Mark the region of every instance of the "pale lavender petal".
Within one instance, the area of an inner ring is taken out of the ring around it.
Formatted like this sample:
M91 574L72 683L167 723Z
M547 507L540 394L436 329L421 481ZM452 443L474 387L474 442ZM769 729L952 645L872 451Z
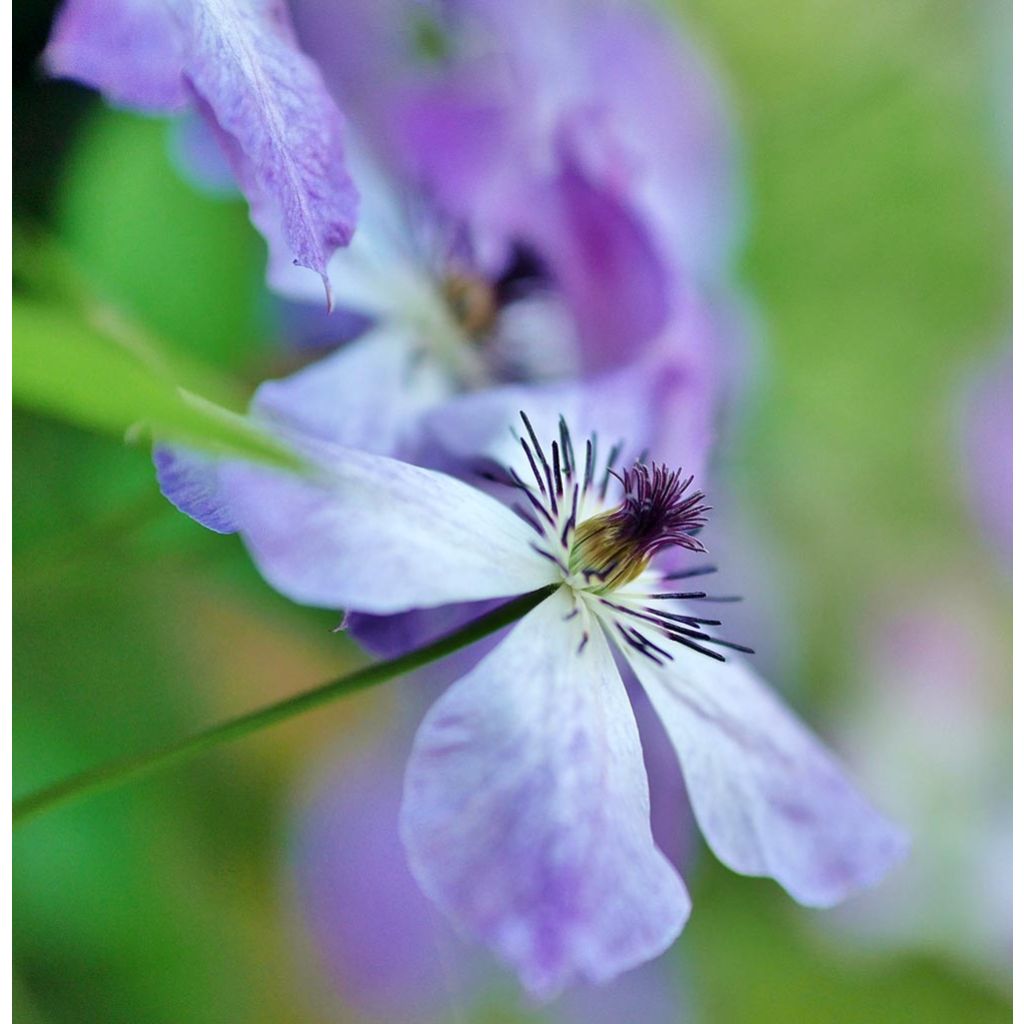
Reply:
M534 531L511 511L487 495L451 477L391 459L340 446L317 443L294 436L290 439L319 469L313 478L243 463L227 463L221 468L220 479L231 513L261 574L280 592L300 603L386 614L416 608L522 594L555 581L556 569L533 550Z
M721 664L698 654L683 652L662 668L642 657L629 658L635 672L647 691L677 749L694 812L708 844L722 862L739 873L775 877L800 903L827 907L878 881L906 853L907 841L903 832L878 813L852 784L834 758L737 657Z
M415 349L402 332L380 329L370 332L336 352L286 378L261 384L253 399L251 412L278 432L289 431L310 438L380 454L400 454L407 445L414 445L418 413L447 393L447 382L432 364L416 357ZM180 447L160 446L153 453L161 492L180 510L216 532L230 533L238 530L231 507L232 495L222 484L223 461Z
M220 486L220 466L216 459L176 446L159 446L154 449L153 459L161 492L177 508L211 530L224 534L236 533L238 528L232 517L229 504Z
M437 365L421 357L413 336L403 327L384 326L370 331L331 354L284 379L265 382L258 389L251 404L255 415L306 436L379 454L401 455L412 442L419 413L447 397L452 385Z
M113 104L152 112L172 112L185 109L192 99L183 76L184 41L169 5L151 0L66 0L56 18L43 58L47 72L57 77L74 79L103 92Z
M559 591L521 621L502 644L436 702L418 732L408 770L402 809L402 831L413 873L426 892L462 927L477 936L517 970L525 986L539 997L550 997L576 978L602 982L661 953L678 934L689 912L689 900L679 877L652 841L648 792L637 730L626 692L600 628L586 613L566 622L572 601ZM580 649L584 628L590 640Z

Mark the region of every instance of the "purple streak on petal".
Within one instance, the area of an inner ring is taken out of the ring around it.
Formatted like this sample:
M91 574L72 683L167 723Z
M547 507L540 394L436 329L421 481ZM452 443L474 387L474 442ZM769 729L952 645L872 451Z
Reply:
M335 249L349 243L355 219L357 193L345 169L341 114L329 96L315 64L297 49L284 3L268 0L253 4L235 0L208 0L190 5L186 17L186 72L197 94L203 98L221 131L230 136L236 144L230 154L241 187L253 210L254 222L264 218L266 206L282 224L296 263L320 274L326 282L326 263Z
M617 665L626 682L631 704L637 723L650 790L652 834L658 847L683 875L694 853L695 827L677 754L665 728L625 659L616 656Z
M737 657L723 664L693 654L659 668L641 658L629 659L676 746L694 812L706 841L721 861L739 873L774 877L802 904L829 907L877 881L906 854L906 835L876 811L849 780L834 758Z
M47 70L53 76L73 79L102 91L113 104L156 113L181 111L189 105L190 95L182 75L184 42L169 5L148 0L66 0L57 16L42 60Z
M646 229L629 206L608 191L598 188L572 163L567 161L554 179L538 187L529 198L517 227L522 239L534 249L547 264L566 297L578 328L585 372L597 372L630 361L665 325L668 309L666 269Z
M447 1018L454 1004L466 1004L486 976L479 955L463 945L438 910L424 896L410 874L397 829L405 757L411 740L405 729L399 728L373 739L374 750L341 758L317 783L297 822L291 861L300 909L321 961L343 1002L381 1021L427 1022Z
M1012 359L1009 352L1003 352L975 377L968 390L963 410L962 441L963 472L970 509L1000 556L1005 560L1008 570L1012 546L1012 432L1013 410L1012 387Z
M579 621L572 627L564 620L571 602L559 592L524 618L505 641L436 703L419 729L407 773L400 825L414 875L426 891L463 927L480 937L517 970L525 986L539 997L551 997L577 977L604 982L662 952L682 928L690 903L678 876L655 846L650 831L647 782L635 723L623 685L599 627L577 655Z
M211 530L224 534L236 533L238 528L230 511L229 502L220 485L220 468L217 460L179 447L159 446L153 450L153 459L161 492L177 508Z

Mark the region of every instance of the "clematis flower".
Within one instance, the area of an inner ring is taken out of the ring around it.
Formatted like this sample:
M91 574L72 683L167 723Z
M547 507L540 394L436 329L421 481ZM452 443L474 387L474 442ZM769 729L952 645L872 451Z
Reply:
M317 67L296 45L286 5L280 0L66 0L58 15L42 60L54 76L74 79L99 90L114 104L149 113L172 114L196 110L223 150L248 201L254 224L269 237L280 240L289 261L319 273L330 296L326 265L335 249L348 243L355 223L356 191L346 171L342 142L342 116L325 88Z
M293 383L292 415L309 397L367 388L377 409L389 408L387 428L374 432L373 450L446 469L484 454L502 460L508 457L506 425L529 393L531 410L543 399L553 419L585 404L587 428L673 452L698 473L747 327L727 277L738 231L736 161L730 119L715 74L670 19L644 7L629 12L604 0L566 0L506 15L486 3L346 2L344 20L321 3L293 4L299 37L353 123L350 159L362 196L360 227L350 248L336 254L328 270L340 308L364 317L362 334ZM285 259L271 258L270 285L296 302L317 301L314 285ZM364 448L365 438L337 436L341 442Z
M543 444L525 416L519 465L507 468L511 506L444 474L309 438L292 438L320 468L314 480L238 463L224 465L220 497L262 574L278 590L299 603L387 614L550 589L549 595L431 708L418 730L406 774L400 824L411 870L421 888L462 929L480 939L518 972L525 987L549 998L575 979L603 982L661 953L682 929L691 907L683 881L652 838L648 786L636 722L615 658L620 657L640 682L676 748L697 823L718 859L740 873L773 877L806 906L829 906L879 879L906 847L902 833L870 807L826 750L734 653L745 649L719 634L721 598L691 587L703 570L667 571L660 565L671 549L701 550L698 533L709 509L682 471L638 461L620 467L621 447L605 452L593 436L580 448L564 423L553 442Z

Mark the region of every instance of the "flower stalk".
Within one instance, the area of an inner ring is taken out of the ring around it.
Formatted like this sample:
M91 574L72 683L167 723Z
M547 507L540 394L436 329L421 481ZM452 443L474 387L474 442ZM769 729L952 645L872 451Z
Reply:
M401 676L456 652L519 620L549 596L556 587L552 584L511 600L434 642L395 658L375 663L310 690L228 720L146 753L113 760L16 799L13 803L13 824L18 824L58 806L184 761L222 744L234 741L326 704Z

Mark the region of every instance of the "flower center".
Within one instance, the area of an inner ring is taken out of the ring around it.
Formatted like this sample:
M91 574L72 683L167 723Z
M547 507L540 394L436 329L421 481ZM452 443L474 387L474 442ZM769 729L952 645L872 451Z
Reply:
M612 473L623 486L623 498L617 507L584 520L576 529L569 557L569 571L599 581L595 591L602 593L612 591L638 577L648 566L653 555L663 548L677 545L696 552L705 550L694 534L706 523L708 507L703 503L705 496L700 490L687 494L694 477L683 478L680 469L670 470L667 466L636 463L620 475Z
M750 648L711 633L721 621L689 610L688 603L722 604L741 599L736 596L713 596L703 591L679 590L680 581L715 573L715 566L702 565L666 572L650 562L661 549L676 545L697 553L706 550L696 535L706 522L705 494L690 489L694 479L664 465L647 465L643 456L621 473L616 470L624 446L616 443L603 460L599 460L597 435L590 435L578 457L566 421L560 417L557 437L548 449L542 445L527 415L520 413L527 434L518 438L529 472L522 477L511 464L505 474L483 474L516 490L521 500L514 500L510 507L537 535L529 544L535 553L555 566L564 585L572 592L575 604L566 621L577 619L581 629L577 650L585 649L596 619L616 642L661 666L673 659L672 644L717 661L726 660L719 647L753 654ZM612 480L617 480L624 490L620 502L610 509L608 491Z
M493 327L498 313L497 297L491 284L482 277L453 270L446 276L442 286L445 301L455 320L472 340L483 339Z

